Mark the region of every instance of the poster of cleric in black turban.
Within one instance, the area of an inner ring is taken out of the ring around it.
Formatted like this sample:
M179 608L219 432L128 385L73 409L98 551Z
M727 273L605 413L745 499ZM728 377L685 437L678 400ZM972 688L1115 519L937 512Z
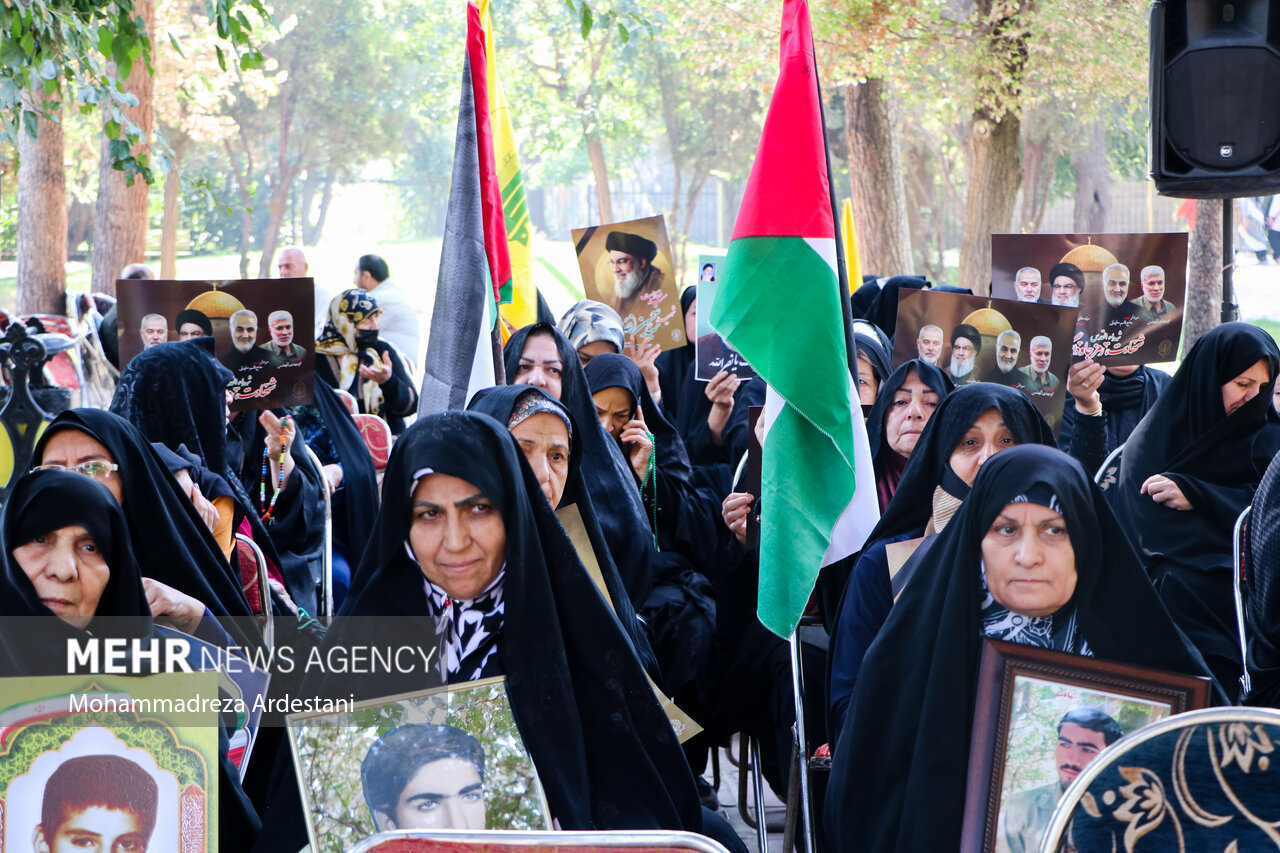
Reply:
M236 375L229 386L233 393L231 411L284 407L312 403L315 359L313 279L307 278L272 280L189 281L117 280L118 312L118 349L121 367L145 349L164 343L212 337L215 357Z
M648 339L666 350L678 348L687 344L670 244L663 216L572 230L572 235L587 298L601 302L614 308L622 319L625 336L643 342Z
M893 360L895 366L916 358L924 359L948 374L957 387L975 382L993 382L1022 391L1041 413L1056 435L1059 431L1066 394L1066 372L1069 367L1071 339L1076 323L1076 310L1067 307L1027 303L962 294L905 289L900 292L897 325L895 330Z
M1188 235L1184 233L1088 234L997 234L992 237L992 297L1078 308L1079 314L1073 349L1074 359L1089 357L1106 364L1123 365L1170 361L1176 357L1185 304Z

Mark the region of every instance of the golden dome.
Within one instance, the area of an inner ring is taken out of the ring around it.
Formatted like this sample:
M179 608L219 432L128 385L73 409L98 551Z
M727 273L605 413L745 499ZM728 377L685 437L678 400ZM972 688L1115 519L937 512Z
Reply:
M1103 247L1092 244L1085 244L1073 248L1062 257L1061 262L1074 264L1084 272L1102 272L1107 266L1118 262L1115 256Z
M1003 314L993 308L982 308L971 313L964 318L963 322L974 326L981 335L994 337L1005 331L1012 329L1011 324Z
M211 319L217 318L228 319L236 311L243 310L245 306L234 296L224 291L211 290L194 297L185 308L199 311Z

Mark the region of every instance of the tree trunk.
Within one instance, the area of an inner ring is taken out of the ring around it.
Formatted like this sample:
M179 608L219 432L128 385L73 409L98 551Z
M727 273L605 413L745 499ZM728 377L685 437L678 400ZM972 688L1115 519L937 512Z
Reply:
M604 155L603 145L597 134L593 132L586 135L588 153L591 164L597 195L600 224L608 224L615 222L613 213L611 197L608 180L608 172Z
M174 134L173 155L164 185L164 201L161 242L161 279L172 280L176 278L177 237L181 199L181 165L187 139Z
M1219 324L1221 313L1222 285L1222 222L1223 200L1198 200L1196 204L1196 224L1189 241L1189 272L1184 320L1183 353L1187 353L1198 338Z
M1057 151L1051 144L1048 136L1038 139L1027 139L1024 133L1023 147L1022 201L1017 226L1020 233L1038 233L1047 205L1049 190L1057 160Z
M314 223L310 221L308 212L309 208L304 207L303 224L303 246L313 246L317 245L321 236L333 194L333 188L336 182L335 173L331 171L326 175L319 204L319 208Z
M248 254L251 237L252 221L251 209L252 195L249 184L253 174L253 161L252 150L241 134L241 141L245 150L246 164L242 173L239 161L229 138L223 138L224 150L227 152L238 192L240 197L242 210L239 244L240 256L238 268L240 279L248 279Z
M1075 178L1074 229L1077 234L1098 234L1106 231L1108 215L1112 206L1113 181L1108 167L1105 130L1102 122L1095 122L1082 140L1082 144L1072 152L1071 163Z
M17 306L18 313L48 313L61 315L66 313L66 273L68 224L64 161L64 138L62 124L41 119L38 123L38 138L33 140L21 127L18 132L18 143Z
M286 211L291 184L302 163L306 162L304 153L300 151L296 160L290 160L289 150L292 119L297 105L297 93L292 96L282 99L280 107L281 117L278 160L269 203L269 218L263 241L258 277L264 279L271 277L273 257Z
M116 278L127 264L145 262L148 222L148 184L137 178L128 186L125 173L115 170L108 149L109 141L103 133L101 143L98 198L94 227L92 269L92 290L114 295ZM153 81L143 61L135 61L124 88L137 97L139 105L125 110L130 119L142 130L144 141L143 147L132 152L138 157L148 150L154 122ZM154 0L139 0L135 7L149 34L154 30Z
M991 280L991 234L1008 231L1021 177L1019 144L1020 120L1015 114L1007 113L997 121L981 110L973 115L969 136L971 151L963 238L960 253L958 284L971 289L975 294L989 295Z
M871 78L865 83L845 86L845 124L852 189L853 218L856 226L861 267L867 274L888 276L913 273L902 156L896 119L896 106L887 83L880 78Z
M942 222L941 205L936 179L930 166L929 151L921 145L909 144L904 152L905 172L905 183L908 194L906 209L912 248L919 261L919 267L931 281L942 281L944 271L941 261L940 240L936 223Z
M263 242L258 274L258 278L271 278L272 262L287 206L289 187L292 180L293 171L283 151L278 162L278 169L269 204L270 215Z

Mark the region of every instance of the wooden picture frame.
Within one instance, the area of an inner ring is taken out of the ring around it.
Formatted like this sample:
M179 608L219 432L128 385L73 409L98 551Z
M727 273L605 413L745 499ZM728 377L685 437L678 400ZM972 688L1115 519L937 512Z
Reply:
M1067 765L1046 762L1059 744L1058 724L1064 712L1084 707L1096 708L1114 719L1125 736L1150 722L1208 705L1210 679L988 639L983 643L971 738L961 850L974 853L995 853L1014 849L1003 829L1006 800L1013 795L1038 792L1059 783L1063 772L1070 773ZM1029 760L1022 755L1031 740L1031 744Z

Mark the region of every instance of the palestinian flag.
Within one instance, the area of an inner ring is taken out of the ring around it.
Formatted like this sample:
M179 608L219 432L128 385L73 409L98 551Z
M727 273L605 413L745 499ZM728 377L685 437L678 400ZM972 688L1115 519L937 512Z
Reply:
M494 335L498 314L497 300L500 285L511 278L501 200L494 163L484 74L485 54L478 7L473 1L467 5L468 29L453 166L439 271L418 410L420 415L463 409L476 391L502 382L500 352Z
M780 71L724 265L720 287L709 313L711 325L739 352L767 383L776 403L765 410L769 425L762 456L762 507L758 615L763 625L784 639L795 630L822 567L857 550L877 518L876 499L862 419L856 416L837 266L836 233L811 28L806 0L784 0ZM866 468L855 478L855 463Z

